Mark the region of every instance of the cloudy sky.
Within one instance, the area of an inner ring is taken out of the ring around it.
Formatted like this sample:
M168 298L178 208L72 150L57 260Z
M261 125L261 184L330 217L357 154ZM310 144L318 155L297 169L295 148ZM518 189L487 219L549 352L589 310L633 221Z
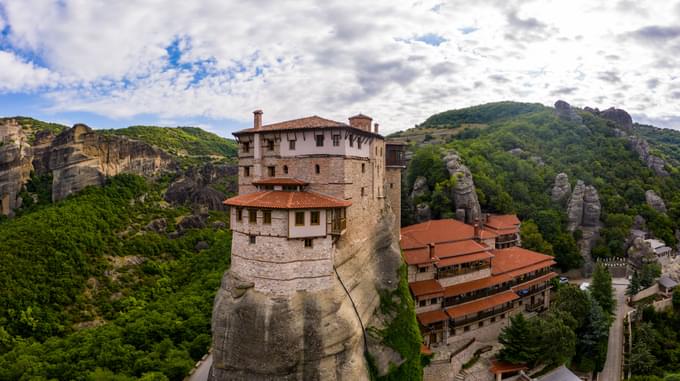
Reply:
M680 1L562 1L439 1L373 0L369 2L334 1L214 0L195 1L19 0L0 0L0 115L27 115L65 123L85 122L94 127L123 127L131 124L200 125L227 137L232 131L251 124L253 109L263 108L265 123L314 114L340 120L359 112L373 116L387 132L411 127L436 112L500 100L530 101L551 105L560 98L574 105L604 108L615 106L628 110L637 121L680 130Z

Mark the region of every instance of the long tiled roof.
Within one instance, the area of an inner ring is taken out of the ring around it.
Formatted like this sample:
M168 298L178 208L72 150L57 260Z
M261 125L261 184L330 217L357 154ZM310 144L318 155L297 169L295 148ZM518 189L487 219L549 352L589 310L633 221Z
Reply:
M415 265L428 264L432 263L436 261L436 259L431 258L429 253L429 249L427 248L421 248L408 250L404 250L403 253L404 261L409 265Z
M491 249L484 245L479 243L471 239L462 241L452 242L437 244L434 247L434 255L442 259L445 258L469 254L482 252Z
M539 268L550 266L555 264L552 256L539 253L519 247L511 247L509 248L493 250L494 257L492 260L492 272L494 275L507 273L513 276L520 275L523 273L531 272L530 268L541 269Z
M519 298L513 291L507 291L495 295L459 305L446 309L447 315L454 319L489 309L499 305L501 305Z
M225 200L223 204L233 206L259 208L278 209L300 209L323 208L332 208L347 207L351 205L351 201L341 200L314 192L276 191L261 191L248 194L239 195Z
M444 289L444 297L451 297L486 288L499 284L511 281L513 278L505 274L500 274L502 275L493 276L471 281L463 283L455 284Z
M433 310L435 311L430 311L422 313L417 314L417 318L420 323L425 326L437 322L448 320L448 316L441 310Z
M474 239L474 226L452 219L444 219L442 220L432 220L422 223L408 226L401 229L401 234L402 238L401 245L403 249L409 249L426 246L430 243L440 244L442 243ZM492 238L497 235L487 230L481 229L481 239Z
M512 214L513 215L489 215L485 224L487 226L496 229L510 228L515 227L520 225L521 223L516 215Z
M522 283L512 287L512 290L515 291L526 289L534 285L540 284L544 282L548 281L557 276L557 272L551 272L547 274L534 279L524 283Z
M290 130L301 130L327 128L345 128L376 136L381 136L371 132L356 128L344 123L320 117L316 115L312 116L264 125L258 130L254 128L250 128L238 131L233 134L237 136L243 134L257 132L285 131Z
M444 290L438 281L434 279L429 279L431 280L426 280L409 283L409 286L413 294L416 296L434 295L441 296L443 295Z
M484 260L493 258L493 255L487 251L480 252L471 254L455 256L441 259L434 264L440 268L442 267L455 265L465 263Z

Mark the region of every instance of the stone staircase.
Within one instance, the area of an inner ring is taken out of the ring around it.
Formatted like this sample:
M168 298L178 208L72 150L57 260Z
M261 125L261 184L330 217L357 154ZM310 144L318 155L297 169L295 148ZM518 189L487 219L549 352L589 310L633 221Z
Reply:
M467 374L466 370L463 369L455 376L454 381L465 381Z

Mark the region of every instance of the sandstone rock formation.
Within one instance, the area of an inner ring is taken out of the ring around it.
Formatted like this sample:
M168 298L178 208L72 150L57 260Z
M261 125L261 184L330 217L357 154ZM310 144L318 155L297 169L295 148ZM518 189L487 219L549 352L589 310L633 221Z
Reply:
M417 224L418 223L427 221L431 219L431 210L428 204L423 202L419 202L419 199L426 195L429 191L427 184L427 179L422 176L418 176L414 182L412 191L410 195L410 202L413 207L414 218Z
M648 242L645 242L644 237L636 237L633 241L632 245L628 250L628 257L631 262L639 268L643 263L656 261L656 256L651 246Z
M223 201L228 197L222 192L217 190L213 185L230 177L238 175L238 167L234 165L216 165L209 163L199 168L195 167L190 168L170 184L164 196L165 200L177 204L189 204L197 206L204 206L211 210L226 210ZM233 193L237 191L235 182L230 182L231 188L226 190Z
M561 118L572 121L580 123L582 122L582 118L567 102L562 100L558 100L554 105L557 115Z
M597 190L592 186L586 186L580 179L574 188L569 201L567 209L568 221L568 230L572 232L578 229L582 232L582 238L578 241L579 250L584 260L584 271L585 275L589 275L593 267L593 263L590 253L596 242L599 237L601 206Z
M663 159L650 153L649 145L647 141L643 138L638 136L630 136L629 139L633 149L639 156L641 160L659 176L668 176L669 174L665 168L666 163Z
M20 126L15 121L7 121L0 126L0 214L12 216L14 209L21 206L22 199L19 194L30 177L30 174L33 169L32 162L32 151L30 146L26 142L26 138Z
M456 183L453 192L453 198L456 210L456 216L464 215L463 221L467 223L472 223L481 220L481 210L471 172L467 166L463 165L458 153L451 151L443 159L450 175L456 177Z
M301 291L286 295L276 296L255 290L253 283L238 279L231 270L225 274L215 300L212 323L214 350L210 380L368 380L368 372L364 354L364 338L361 327L380 326L386 317L379 314L379 290L393 290L399 282L398 273L400 258L395 217L388 206L382 209L372 208L362 213L361 224L348 224L347 231L338 241L338 250L333 261L338 275L331 280L330 288L318 292ZM351 295L351 300L346 294L345 287Z
M571 193L571 186L569 182L568 175L564 173L560 173L556 175L554 185L551 192L551 197L552 201L557 202L561 202L565 200Z
M428 221L432 218L431 215L431 210L430 206L426 203L420 203L415 206L415 219L416 223L419 223Z
M603 111L599 112L599 116L605 119L609 120L613 122L618 126L626 130L630 130L633 125L632 121L632 117L624 110L612 107Z
M130 173L148 177L156 176L166 170L173 170L177 167L171 156L163 151L146 143L129 139L125 137L101 135L96 133L86 125L78 124L72 128L60 133L51 143L49 149L44 152L41 158L36 158L39 167L44 168L53 173L53 183L52 196L55 201L60 200L90 185L102 185L108 176L112 176L122 173Z
M646 203L652 208L661 213L666 213L667 209L663 199L659 196L658 196L654 190L648 190L645 194Z

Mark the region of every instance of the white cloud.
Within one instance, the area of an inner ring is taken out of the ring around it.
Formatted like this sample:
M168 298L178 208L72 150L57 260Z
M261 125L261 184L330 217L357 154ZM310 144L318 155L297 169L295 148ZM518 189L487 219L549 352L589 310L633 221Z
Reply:
M25 62L12 53L0 50L0 80L0 91L13 92L21 92L30 91L40 86L46 85L53 76L48 69L37 67L31 63Z
M559 96L578 106L617 107L663 122L676 120L678 83L675 78L680 44L674 37L680 16L673 3L648 1L505 1L483 0L472 2L459 0L404 2L378 0L360 5L345 1L311 2L248 1L163 1L112 2L102 0L22 1L0 0L12 32L7 38L13 50L38 56L48 70L12 56L12 67L22 67L28 74L11 77L11 89L29 89L54 80L60 86L43 88L55 111L87 111L120 118L153 113L165 120L197 116L249 120L251 109L264 108L266 122L316 113L341 120L359 111L374 116L387 132L412 126L437 111L500 100L537 101L551 105ZM181 57L170 57L166 48L176 41ZM170 58L178 58L178 65L170 65ZM422 42L424 35L437 43Z

